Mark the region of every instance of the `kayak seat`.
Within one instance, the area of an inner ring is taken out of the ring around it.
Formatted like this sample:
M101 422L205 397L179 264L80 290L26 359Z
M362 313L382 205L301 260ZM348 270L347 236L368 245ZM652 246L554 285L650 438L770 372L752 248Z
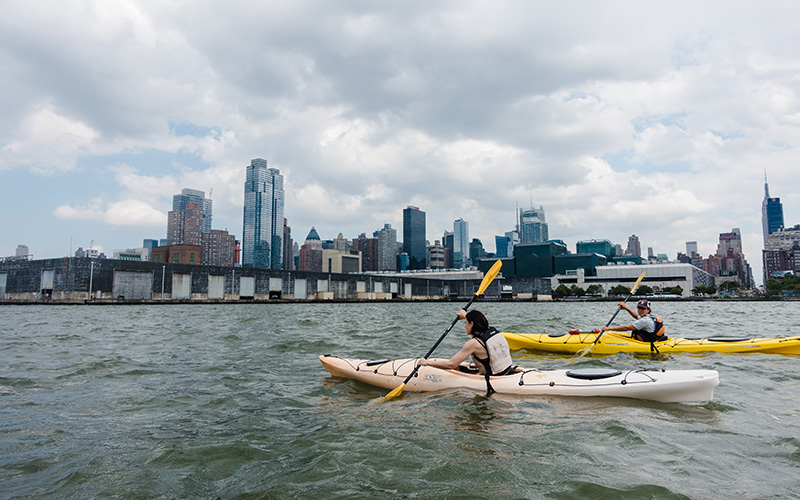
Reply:
M613 369L593 368L584 368L580 369L568 370L566 373L567 376L574 378L586 380L593 380L613 377L621 374L621 371Z
M739 342L748 341L752 340L750 338L742 337L737 338L733 337L711 337L706 340L717 342Z

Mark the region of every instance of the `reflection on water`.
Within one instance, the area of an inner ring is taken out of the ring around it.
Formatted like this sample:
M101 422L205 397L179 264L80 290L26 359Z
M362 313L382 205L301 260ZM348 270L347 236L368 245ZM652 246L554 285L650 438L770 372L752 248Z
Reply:
M452 417L456 429L463 429L469 432L479 434L484 434L492 431L492 424L497 416L495 408L496 404L491 399L485 395L476 395L471 398L466 398L464 402L460 406L459 411L454 411ZM507 411L512 408L506 408Z

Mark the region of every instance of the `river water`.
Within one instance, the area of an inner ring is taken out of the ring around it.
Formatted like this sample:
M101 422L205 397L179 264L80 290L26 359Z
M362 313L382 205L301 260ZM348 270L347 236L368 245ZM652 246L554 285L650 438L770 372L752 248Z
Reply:
M523 366L546 368L586 367L716 369L722 378L712 403L659 403L624 399L490 396L469 392L407 393L387 403L370 404L388 391L329 376L316 357L326 353L368 358L422 356L450 323L461 303L381 303L373 304L257 304L88 306L0 306L0 498L222 498L226 499L343 498L646 498L739 499L800 498L800 356L747 354L577 357L521 351L513 354ZM667 302L653 305L673 336L784 336L800 332L798 302ZM596 328L606 323L617 307L612 303L490 303L476 303L498 329L522 332L549 332ZM467 338L458 324L434 354L450 357Z

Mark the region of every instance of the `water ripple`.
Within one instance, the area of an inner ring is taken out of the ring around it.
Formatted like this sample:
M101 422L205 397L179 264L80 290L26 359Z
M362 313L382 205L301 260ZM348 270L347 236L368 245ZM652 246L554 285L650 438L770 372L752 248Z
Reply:
M794 496L800 453L800 404L798 356L712 354L653 356L623 354L583 358L530 351L515 353L518 364L540 368L597 367L718 370L722 379L712 403L675 404L608 398L485 396L462 390L422 394L408 392L388 403L372 404L388 391L327 375L316 356L326 353L371 358L422 356L443 332L462 303L379 304L243 304L164 306L3 306L0 322L0 436L0 482L3 498L509 498L782 498ZM655 304L655 312L666 319L670 335L782 335L797 326L797 320L785 314L786 303L691 302ZM546 332L596 328L606 323L616 307L608 303L484 303L477 305L497 328L526 332ZM443 358L455 352L467 338L462 325L457 325L435 353Z

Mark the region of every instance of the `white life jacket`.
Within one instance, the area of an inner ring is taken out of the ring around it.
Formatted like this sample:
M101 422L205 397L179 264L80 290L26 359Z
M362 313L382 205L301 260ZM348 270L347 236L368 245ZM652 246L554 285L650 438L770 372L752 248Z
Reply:
M485 347L488 355L488 367L484 360L479 360L484 366L487 372L493 375L503 372L512 366L513 362L511 357L509 344L504 336L494 328L491 328L487 331L473 336Z

